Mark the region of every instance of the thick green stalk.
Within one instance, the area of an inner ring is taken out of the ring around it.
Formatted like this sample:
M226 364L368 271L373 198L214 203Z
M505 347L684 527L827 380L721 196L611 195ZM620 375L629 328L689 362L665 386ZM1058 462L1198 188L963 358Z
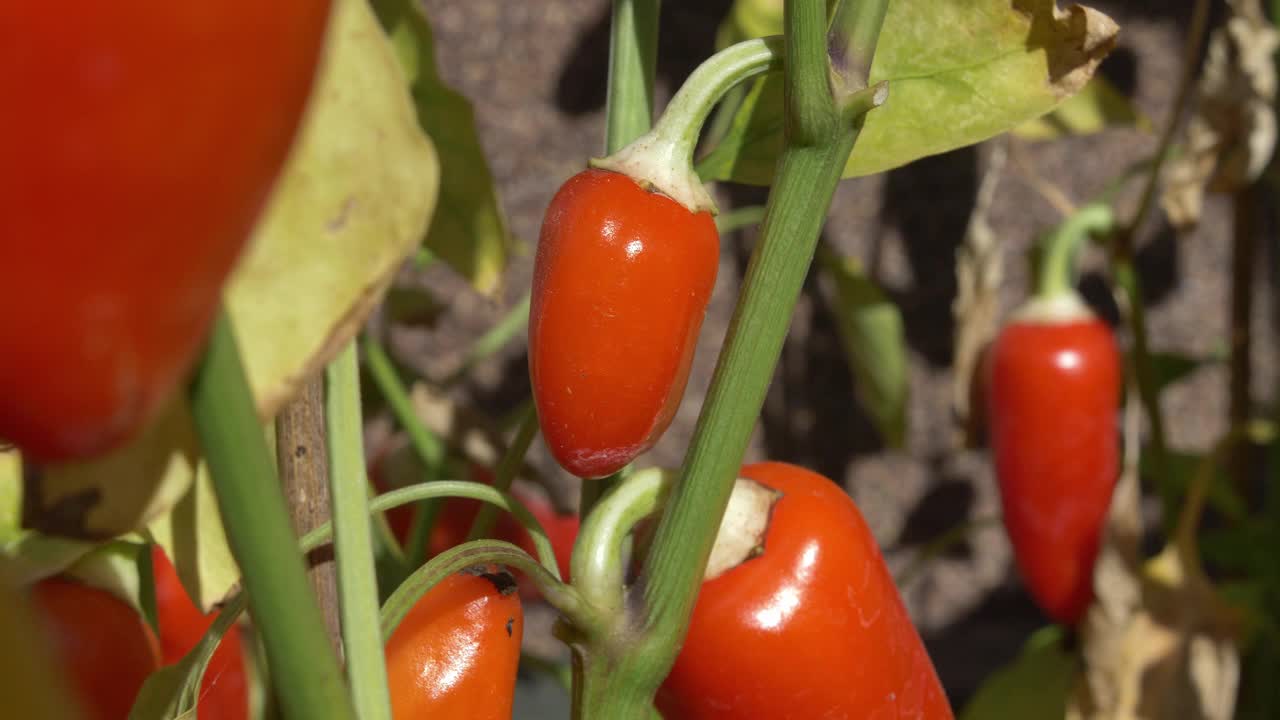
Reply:
M362 417L356 344L353 340L326 369L325 415L329 441L330 483L340 612L346 667L354 704L361 720L390 720L391 714L381 636L376 629L379 616L378 586L374 563L372 526L368 510L368 481L366 475L362 431Z
M653 91L657 51L658 24L660 11L660 0L614 0L612 17L608 91L606 105L606 153L613 153L647 131L651 126L654 106Z
M578 717L643 718L652 714L651 699L679 651L714 540L744 453L760 411L837 182L856 139L860 121L844 123L827 80L825 5L821 0L793 0L786 5L787 114L786 139L758 243L749 264L739 301L681 472L664 507L638 582L631 590L629 608L635 613L630 625L617 628L611 641L575 649L579 667ZM848 98L848 108L867 108L881 97L878 93Z
M272 678L287 717L310 720L355 718L339 666L326 635L321 615L310 589L271 457L258 419L229 318L223 310L217 317L208 346L189 393L192 411L213 482L230 547L242 571L250 607L264 644Z

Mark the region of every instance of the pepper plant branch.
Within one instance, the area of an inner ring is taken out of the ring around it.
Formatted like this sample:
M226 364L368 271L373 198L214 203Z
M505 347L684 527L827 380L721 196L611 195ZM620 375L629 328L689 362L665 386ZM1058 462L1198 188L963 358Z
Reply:
M1125 292L1129 309L1128 318L1133 337L1134 367L1140 399L1151 429L1151 455L1156 475L1160 482L1166 526L1171 520L1172 507L1167 487L1167 447L1163 417L1160 409L1145 319L1143 292L1133 264L1135 253L1135 236L1152 210L1163 171L1194 86L1198 62L1208 25L1210 5L1209 0L1197 0L1193 9L1182 60L1182 72L1173 105L1167 117L1138 206L1130 220L1115 232L1112 241L1112 256L1116 279Z
M302 384L296 396L279 411L275 420L277 468L295 534L302 535L330 518L331 504L329 484L328 457L324 412L324 378L318 374ZM327 633L336 656L342 658L342 643L335 565L332 553L321 551L305 557L309 580L324 618Z
M623 552L628 536L638 522L656 511L662 493L670 484L670 473L656 468L648 468L632 474L602 498L593 513L587 516L580 530L571 561L571 575L574 584L583 594L584 598L607 617L622 612L624 580Z
M785 6L788 44L786 142L769 199L761 236L750 261L737 307L682 468L665 504L638 582L629 590L637 640L621 657L597 659L587 654L581 680L593 686L580 689L586 717L603 713L600 704L610 700L610 717L631 718L648 717L652 695L672 665L684 636L705 567L742 458L759 413L832 197L857 135L857 124L840 123L827 81L824 3L820 0L794 0ZM599 672L591 663L609 664L612 672Z
M517 522L529 532L536 552L537 560L547 569L549 576L559 581L559 573L554 551L544 529L536 518L513 496L481 483L453 480L437 480L408 486L379 495L370 501L368 507L369 512L382 512L417 500L455 497L472 499L491 504L509 512ZM331 541L333 529L331 523L325 523L299 539L298 545L305 554Z
M381 344L372 333L365 333L362 343L367 367L376 387L387 403L399 425L404 429L423 467L424 480L429 481L439 476L446 455L444 444L420 419L392 361ZM440 509L438 502L423 502L418 507L403 552L406 572L419 566L425 557L427 541Z
M533 405L529 405L526 410L515 439L496 468L493 486L503 492L508 492L522 464L533 439L538 431L537 411ZM469 531L468 540L475 540L486 536L492 531L497 515L497 508L491 505L485 505L478 512Z
M828 55L830 59L832 72L831 80L834 95L839 106L844 98L866 87L880 32L888 6L888 0L838 0L832 17L828 34Z
M606 153L613 153L650 129L654 107L653 92L656 63L660 0L614 0L612 8L608 88L606 102Z
M464 543L443 552L419 568L394 591L383 606L380 624L382 636L388 639L400 622L418 600L438 582L452 574L477 565L500 564L519 570L531 578L544 594L549 603L578 626L593 630L598 624L597 616L573 587L557 581L544 565L540 564L520 548L508 542L496 540L477 540Z
M273 681L287 717L313 720L355 718L339 666L324 630L323 619L308 584L302 559L250 391L229 317L224 309L219 313L190 390L191 407L230 546L241 570L251 609L261 633Z
M356 345L352 340L328 366L325 373L326 390L325 411L329 439L330 489L342 627L347 673L355 706L361 720L391 720L391 710L381 636L375 630L379 612L372 529L368 509L368 487L363 446L359 370Z

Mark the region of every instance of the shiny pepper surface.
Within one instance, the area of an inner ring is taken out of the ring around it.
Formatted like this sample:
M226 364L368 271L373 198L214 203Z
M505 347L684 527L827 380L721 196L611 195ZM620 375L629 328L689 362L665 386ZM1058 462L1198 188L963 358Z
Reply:
M545 216L535 262L529 331L531 379L543 437L560 465L584 479L606 476L618 470L655 443L671 422L684 390L703 317L715 283L719 249L715 223L708 212L693 213L665 195L647 191L626 175L591 168L571 178L559 189Z
M1081 314L1071 318L1035 319L1035 312L1024 312L1004 328L988 352L988 418L1005 523L1014 550L1017 566L1035 601L1056 621L1072 625L1080 620L1093 597L1093 569L1118 470L1118 436L1116 422L1121 380L1119 354L1110 328L1080 307Z
M215 316L224 283L266 201L291 144L310 88L330 8L327 0L218 0L214 2L125 2L13 2L0 4L0 269L0 435L35 460L50 462L90 457L122 444L152 418L184 379Z
M465 718L469 720L510 720L523 631L522 608L513 578L504 571L488 570L479 573L465 572L446 577L422 596L392 633L384 651L394 720L413 720L417 718Z
M681 652L655 700L666 720L811 720L819 718L918 720L950 720L953 715L930 659L903 604L875 540L852 499L836 484L816 473L786 463L768 462L745 466L739 475L780 493L769 513L761 552L702 584Z

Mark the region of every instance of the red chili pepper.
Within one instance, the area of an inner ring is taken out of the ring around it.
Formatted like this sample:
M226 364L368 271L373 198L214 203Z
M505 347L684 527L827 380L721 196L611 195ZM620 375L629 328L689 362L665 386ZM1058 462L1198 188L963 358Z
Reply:
M1092 601L1093 569L1118 469L1118 441L1115 421L1120 387L1119 355L1111 329L1071 295L1052 302L1032 301L1001 332L988 352L988 420L997 476L1001 492L1004 522L1012 542L1017 566L1033 597L1048 615L1061 623L1076 624Z
M178 662L197 645L216 618L216 613L203 614L188 596L177 575L176 570L159 545L152 549L152 561L156 587L156 605L162 661L167 665ZM249 715L248 689L241 635L238 627L233 626L226 633L212 655L201 683L197 713L200 720L246 720Z
M603 477L618 470L655 443L671 422L684 390L699 331L715 281L718 261L718 236L710 212L693 213L665 195L647 191L627 175L592 168L570 178L554 196L543 222L534 270L529 335L532 384L543 436L554 457L567 471L584 478Z
M399 720L418 718L466 718L470 720L510 720L523 631L523 613L513 578L505 572L489 569L477 573L465 572L446 577L419 599L388 639L385 652L393 717Z
M120 720L128 717L136 697L147 677L161 666L158 642L150 627L135 609L107 591L54 577L41 581L32 588L30 596L34 609L51 637L55 657L69 677L81 708L89 720Z
M214 318L224 282L265 203L291 142L310 88L329 8L328 0L221 0L217 2L81 3L73 11L57 3L4 3L0 14L0 166L0 309L0 435L35 460L56 461L96 455L124 442L154 415L185 376Z
M748 514L765 528L758 552L703 583L682 650L656 698L656 705L669 720L821 718L915 718L921 720L947 720L953 716L930 659L906 611L876 543L852 499L835 484L820 475L792 465L772 462L744 466L741 476L778 493L771 505L758 505Z

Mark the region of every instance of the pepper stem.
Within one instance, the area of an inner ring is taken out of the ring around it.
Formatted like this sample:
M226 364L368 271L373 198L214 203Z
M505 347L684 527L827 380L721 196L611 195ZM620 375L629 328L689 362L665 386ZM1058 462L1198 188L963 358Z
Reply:
M694 213L704 211L716 214L718 209L693 168L692 160L699 133L713 107L729 90L742 81L781 67L784 48L781 36L746 40L721 51L702 63L689 77L672 99L654 128L620 150L604 158L591 160L591 166L626 174L645 187L668 195Z
M1057 227L1043 236L1039 242L1040 253L1036 293L1037 299L1048 300L1058 298L1074 292L1075 261L1083 241L1092 234L1112 231L1115 223L1114 215L1109 205L1095 203L1083 207Z

